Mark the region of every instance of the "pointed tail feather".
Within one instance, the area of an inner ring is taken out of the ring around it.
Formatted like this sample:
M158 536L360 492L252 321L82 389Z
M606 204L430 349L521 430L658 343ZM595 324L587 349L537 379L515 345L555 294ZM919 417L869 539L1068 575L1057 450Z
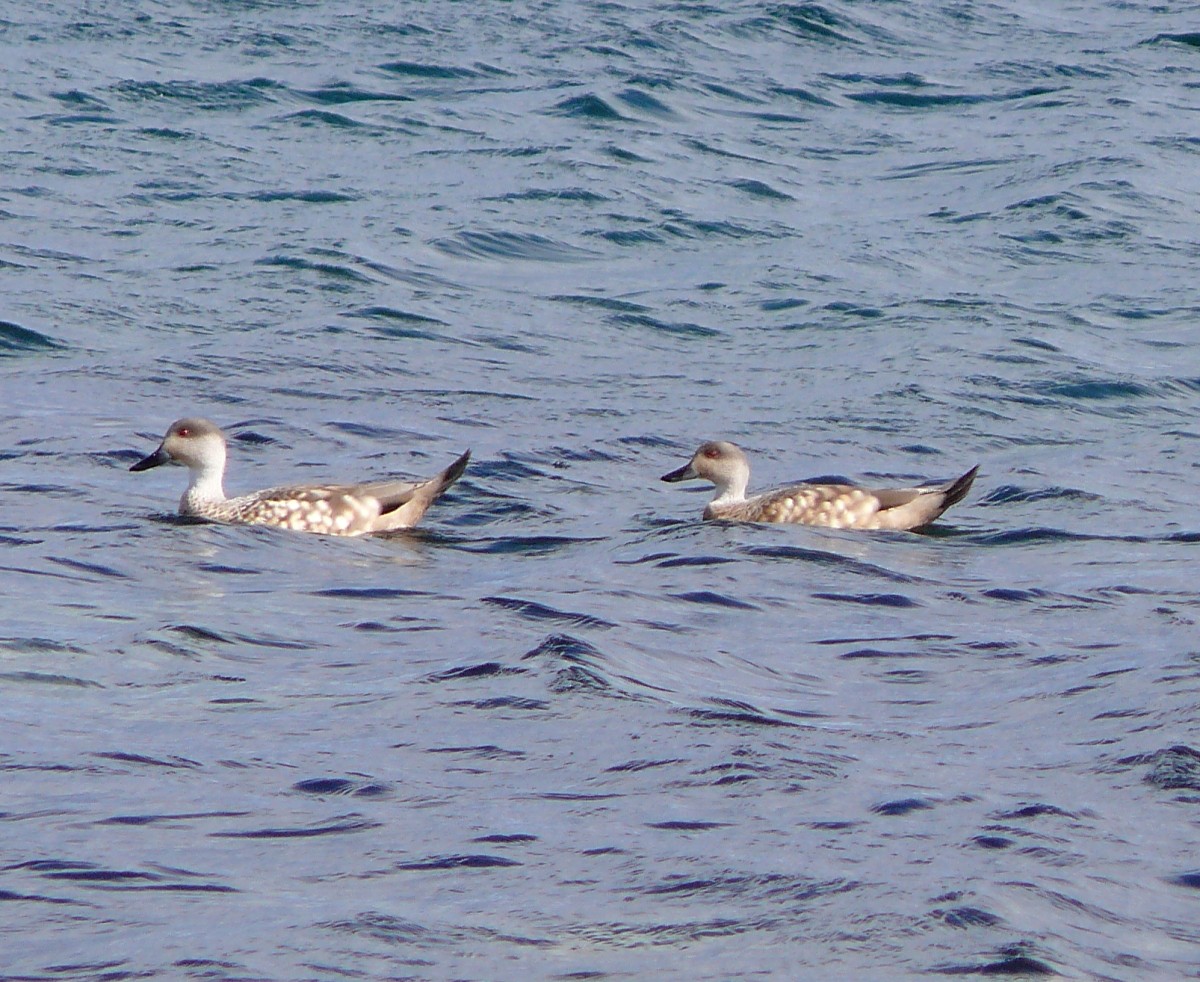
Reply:
M381 513L372 526L374 532L408 528L416 524L428 509L463 473L470 459L469 449L446 469L432 478L409 489L391 501L382 501Z
M976 465L967 472L946 486L943 492L942 511L961 501L968 493L979 470L979 465Z

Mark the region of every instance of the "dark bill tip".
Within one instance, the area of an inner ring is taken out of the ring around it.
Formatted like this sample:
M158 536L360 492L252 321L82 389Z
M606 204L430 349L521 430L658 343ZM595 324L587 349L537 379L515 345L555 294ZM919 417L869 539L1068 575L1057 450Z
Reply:
M170 462L170 457L164 449L160 447L153 453L134 464L130 467L130 471L137 472L143 471L161 465L166 464Z
M690 479L696 476L690 463L681 467L662 476L660 480L672 483L678 482Z

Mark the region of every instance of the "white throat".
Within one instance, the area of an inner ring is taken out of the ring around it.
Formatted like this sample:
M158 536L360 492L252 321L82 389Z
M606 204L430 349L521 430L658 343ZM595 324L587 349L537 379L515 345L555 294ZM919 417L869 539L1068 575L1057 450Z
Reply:
M181 512L193 512L198 505L226 501L226 496L223 487L224 456L220 459L208 461L190 467L190 479L188 487L181 500Z
M714 481L716 493L710 504L717 505L725 505L739 503L746 500L745 495L749 479L749 469L738 467L732 473L723 477L723 479Z

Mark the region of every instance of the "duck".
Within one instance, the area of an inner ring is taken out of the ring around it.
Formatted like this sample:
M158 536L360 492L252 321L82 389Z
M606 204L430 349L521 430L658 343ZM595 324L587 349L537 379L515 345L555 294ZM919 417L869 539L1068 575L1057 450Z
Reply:
M688 463L662 476L661 481L672 483L695 479L707 480L716 486L716 494L704 509L703 519L742 522L790 523L839 529L873 529L914 530L927 526L967 495L977 474L978 464L948 484L907 488L870 489L846 484L795 483L746 498L750 474L750 464L743 450L728 441L703 442Z
M207 419L190 417L173 421L157 449L130 467L136 473L166 464L186 466L190 472L189 483L179 502L179 514L224 524L263 525L296 531L339 536L353 536L411 528L420 520L430 506L463 474L471 455L468 449L442 472L426 480L413 482L396 480L353 484L311 484L274 487L227 499L223 487L228 442L220 428Z

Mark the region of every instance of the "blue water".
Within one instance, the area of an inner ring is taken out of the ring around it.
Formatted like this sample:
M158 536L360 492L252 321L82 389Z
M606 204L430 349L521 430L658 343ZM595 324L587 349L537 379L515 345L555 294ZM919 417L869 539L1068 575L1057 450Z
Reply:
M880 978L987 974L1135 979L1191 976L1200 957L1200 778L1196 286L1200 8L1106 3L553 4L164 2L2 4L0 72L0 406L0 975L19 979ZM127 472L185 412L210 416L231 434L230 491L295 481L432 474L470 446L472 467L412 534L346 541L179 521L180 471ZM901 484L982 467L973 493L926 535L701 524L705 489L658 482L707 438L735 439L752 454L754 488L819 474Z

